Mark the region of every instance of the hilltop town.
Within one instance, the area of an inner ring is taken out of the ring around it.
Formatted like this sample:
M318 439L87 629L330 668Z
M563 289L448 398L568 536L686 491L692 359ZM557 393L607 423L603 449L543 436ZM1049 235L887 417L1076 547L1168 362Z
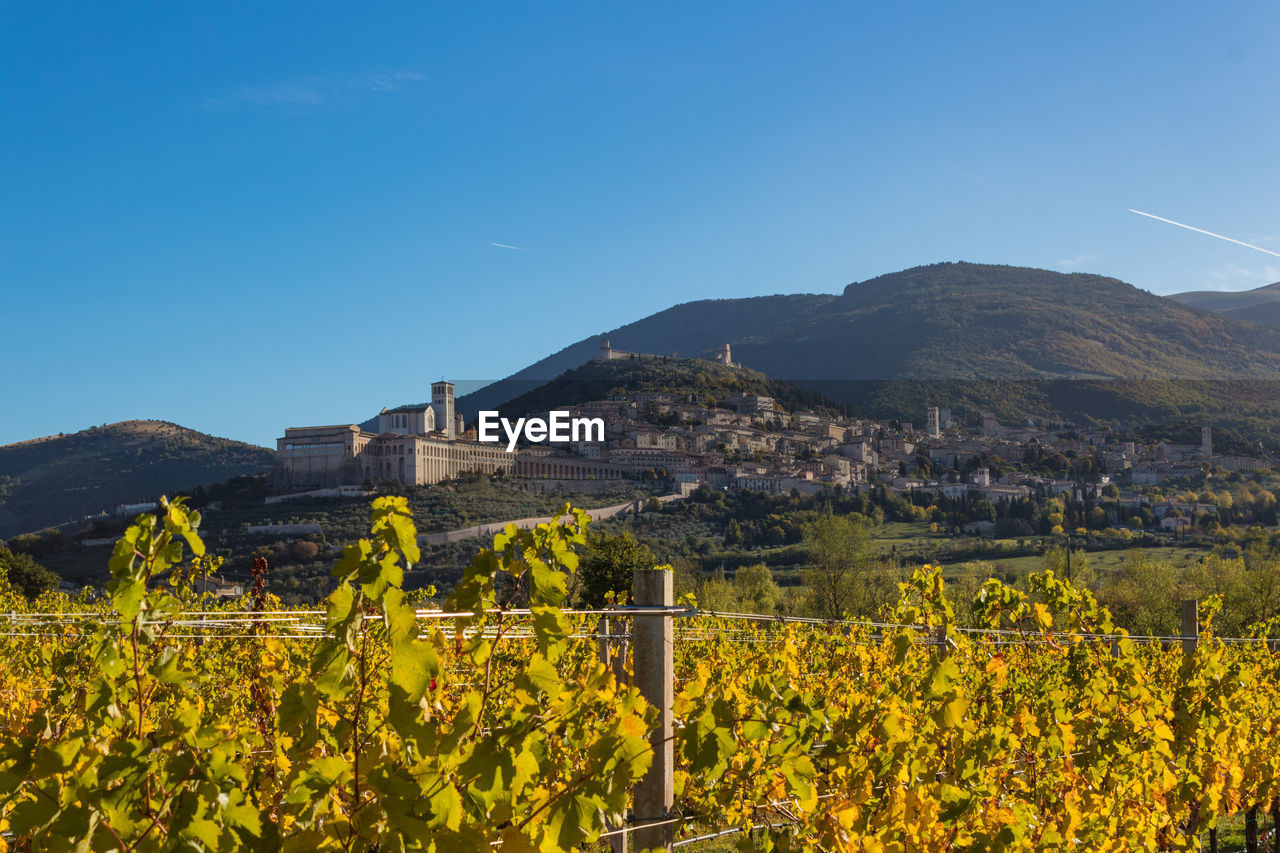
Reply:
M453 408L452 385L435 383L436 415L427 405L383 410L379 434L367 433L359 427L291 428L280 441L274 480L277 486L321 488L396 480L405 485L426 485L467 472L503 473L522 480L530 490L590 492L597 485L626 480L668 485L671 490L687 494L703 485L716 490L817 495L828 489L849 490L872 484L903 494L918 492L998 503L1061 496L1072 502L1105 498L1120 524L1145 506L1137 525L1174 530L1190 526L1196 514L1216 509L1191 502L1151 504L1149 487L1170 479L1199 477L1205 470L1244 472L1273 469L1276 461L1254 447L1247 454L1214 452L1212 427L1203 426L1198 444L1146 439L1108 429L1075 427L1059 422L1002 423L986 412L970 424L941 404L922 411L919 423L857 417L831 405L798 406L758 392L724 395L704 390L723 373L745 370L733 362L727 344L710 359L687 359L618 351L604 341L599 356L587 367L620 363L698 372L702 386L658 390L615 388L613 393L561 407L575 417L599 419L605 423L604 439L553 445L523 443L513 454L477 442L475 425L465 426ZM992 520L976 519L968 532L991 533ZM325 453L307 442L333 449L332 464L315 466ZM440 430L425 428L434 421L446 425Z

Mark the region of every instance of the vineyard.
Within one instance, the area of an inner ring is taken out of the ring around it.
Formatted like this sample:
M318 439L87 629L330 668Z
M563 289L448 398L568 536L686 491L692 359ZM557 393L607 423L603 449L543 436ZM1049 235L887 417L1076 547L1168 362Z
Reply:
M971 606L979 628L958 628L937 568L918 569L882 622L825 622L706 614L660 602L593 612L567 608L565 599L587 520L567 506L561 523L502 533L468 568L441 610L421 610L400 589L404 573L419 559L415 529L404 498L375 500L368 537L345 549L333 572L339 584L321 612L284 608L262 589L225 608L202 607L188 589L205 556L197 515L177 500L131 527L113 550L108 600L74 600L51 593L31 603L9 591L0 601L0 830L9 849L70 851L231 850L527 851L696 846L713 837L749 850L1000 851L1196 850L1222 817L1269 809L1280 793L1280 659L1263 625L1257 638L1215 639L1210 601L1197 639L1128 637L1090 596L1047 573L1033 576L1026 593L989 580ZM643 631L657 625L669 660L670 707L663 709ZM655 783L669 786L659 816L640 804Z

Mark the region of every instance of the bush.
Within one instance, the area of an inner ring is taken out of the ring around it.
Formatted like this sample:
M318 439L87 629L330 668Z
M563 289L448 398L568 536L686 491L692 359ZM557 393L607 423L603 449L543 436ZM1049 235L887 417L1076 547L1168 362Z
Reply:
M60 580L58 576L38 563L29 554L17 553L0 545L0 584L7 583L30 599L36 598L43 592L56 588Z
M48 528L35 533L21 534L10 539L6 544L13 553L29 555L34 558L46 557L62 551L66 545L66 537L61 531L53 528Z
M293 545L291 550L294 557L302 562L310 562L316 559L320 551L319 547L316 543L305 540L298 540Z

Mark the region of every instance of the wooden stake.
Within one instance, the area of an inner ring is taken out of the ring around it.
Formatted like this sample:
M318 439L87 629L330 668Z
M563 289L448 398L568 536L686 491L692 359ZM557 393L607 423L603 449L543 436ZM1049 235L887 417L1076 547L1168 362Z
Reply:
M636 847L641 850L672 850L673 824L645 827L644 823L668 820L674 804L673 780L674 758L673 727L673 630L671 614L635 615L633 633L633 660L635 684L643 697L659 711L658 725L650 736L653 747L653 762L634 790L634 822L642 828L636 829ZM661 569L635 570L633 586L634 604L639 607L674 607L673 572Z

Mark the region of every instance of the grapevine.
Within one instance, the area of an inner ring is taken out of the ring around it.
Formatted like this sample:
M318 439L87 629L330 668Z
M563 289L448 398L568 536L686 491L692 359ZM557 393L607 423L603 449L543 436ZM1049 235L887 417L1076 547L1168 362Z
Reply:
M6 844L21 850L324 850L549 851L593 848L604 833L627 827L630 791L649 765L655 712L629 683L632 663L609 668L599 662L589 615L567 609L565 599L585 536L586 514L566 507L558 521L530 530L506 529L472 562L439 613L414 610L402 589L403 573L418 560L417 535L402 497L373 503L369 536L346 548L333 571L339 584L321 612L283 608L260 585L247 601L212 606L194 596L183 580L205 555L197 515L177 499L131 526L113 551L108 599L95 601L51 592L32 602L0 588L9 623L0 634L0 829ZM898 603L880 622L808 624L697 616L678 620L675 637L675 811L678 837L737 829L745 850L1197 850L1199 837L1222 817L1280 797L1280 660L1268 641L1229 642L1213 635L1211 617L1189 655L1175 642L1141 642L1117 628L1092 596L1047 572L1033 576L1025 592L989 580L971 606L979 629L959 628L938 567L924 566L902 585Z

